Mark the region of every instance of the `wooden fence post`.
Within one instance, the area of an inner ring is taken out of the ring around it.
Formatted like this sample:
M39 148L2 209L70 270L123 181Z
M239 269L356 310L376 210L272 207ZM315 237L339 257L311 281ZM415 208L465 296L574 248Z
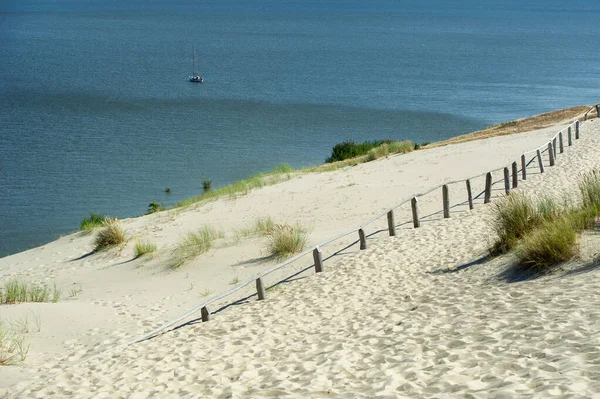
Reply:
M256 279L256 287L258 296L258 300L264 300L266 296L266 292L264 286L262 278L258 277L260 278Z
M553 154L554 158L555 159L556 159L557 151L557 138L555 137L552 141Z
M395 223L394 219L394 215L393 210L392 210L387 213L388 227L390 237L391 236L395 236L396 234Z
M492 176L492 175L491 171L486 174L485 192L484 197L484 204L490 203L491 199Z
M527 176L527 172L526 171L527 165L526 158L525 154L522 154L521 158L522 174L522 179L525 180L526 180Z
M508 195L510 192L510 175L509 170L506 166L504 169L504 177L505 193Z
M201 307L201 318L202 322L208 322L210 319L210 312L206 306L205 305L202 309Z
M572 129L570 125L568 128L567 136L568 146L572 146Z
M555 162L553 148L551 141L550 143L549 141L548 146L549 160L550 166L554 166L555 164Z
M563 133L561 131L559 134L559 151L561 154L564 153Z
M537 157L540 170L540 173L544 173L544 168L543 161L540 150L538 148L537 153Z
M365 250L367 247L367 245L364 231L362 228L358 230L360 242L360 250Z
M319 248L317 246L313 251L313 257L315 265L315 272L318 273L323 272L323 267L322 254Z
M518 184L518 169L517 162L513 162L512 165L512 188L517 188Z
M444 218L448 218L450 217L449 196L448 188L447 184L442 186L443 206L443 210Z
M467 191L469 208L470 210L474 209L473 202L471 186L470 181L468 178L466 181L466 185Z
M413 219L413 224L414 228L419 228L420 226L419 214L418 209L418 201L417 197L413 197L411 200L412 215Z
M576 121L575 126L575 139L579 139L580 137L580 125L579 121Z

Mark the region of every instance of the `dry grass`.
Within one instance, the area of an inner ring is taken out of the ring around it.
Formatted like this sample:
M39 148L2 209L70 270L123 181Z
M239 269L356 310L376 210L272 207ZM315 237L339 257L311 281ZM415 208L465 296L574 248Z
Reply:
M522 266L530 268L532 267L541 270L545 270L554 265L568 260L575 256L578 252L578 248L576 244L576 233L574 223L567 214L566 216L545 221L539 226L524 237L516 247L515 252Z
M0 319L0 366L15 364L25 360L29 350L29 345L21 334L16 333L10 329L8 327L4 321Z
M103 226L98 232L96 237L94 241L94 251L96 252L108 249L115 246L124 244L126 241L126 237L123 231L117 218L106 218L103 222Z
M545 128L556 125L567 123L579 118L589 109L589 106L578 106L561 110L545 113L528 118L518 119L517 120L503 123L487 128L483 130L459 136L443 141L429 144L426 148L430 148L452 144L484 139L492 137L514 134Z
M506 198L500 201L495 204L494 213L493 229L498 237L490 250L492 255L496 255L508 252L515 247L518 241L531 231L540 225L544 220L548 220L560 213L561 207L553 200L548 198L536 203L521 193L511 192Z
M301 252L305 247L307 240L307 231L298 225L292 226L285 224L276 224L272 230L268 235L269 240L268 249L269 255L278 259L282 259L294 254Z
M214 241L218 238L222 238L223 234L208 226L204 226L196 232L190 232L179 245L177 245L173 252L173 256L168 265L169 268L174 269L179 267L188 261L193 259L199 255L208 251L212 246Z
M157 249L156 245L152 243L147 240L142 240L136 239L134 249L134 258L138 258L145 255L154 253Z

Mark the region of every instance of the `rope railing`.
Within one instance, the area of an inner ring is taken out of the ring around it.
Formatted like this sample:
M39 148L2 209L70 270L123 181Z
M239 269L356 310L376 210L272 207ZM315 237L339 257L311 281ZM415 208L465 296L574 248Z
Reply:
M583 117L583 118L585 122L588 118L588 114L593 111L595 110L596 112L596 117L599 118L600 118L600 103L593 106L587 111L585 113Z
M517 162L512 163L512 185L511 185L509 168L501 167L472 177L445 182L419 194L414 194L402 200L397 204L374 216L357 227L320 242L290 258L256 274L239 283L234 287L207 300L174 319L143 335L121 345L123 347L151 338L160 332L180 322L201 310L201 318L203 322L210 321L210 313L208 306L246 287L256 281L257 292L259 299L264 299L265 293L262 278L290 264L312 252L316 273L323 271L323 263L320 248L326 245L352 234L359 232L360 250L366 249L366 240L364 232L364 228L379 219L387 215L390 235L395 235L395 228L393 211L411 201L413 223L415 228L420 226L418 211L417 198L425 196L441 188L443 195L444 218L448 218L450 211L448 195L448 186L455 184L466 182L469 208L473 210L473 205L470 182L471 180L486 176L485 195L484 204L491 202L492 172L504 170L504 180L506 193L517 186L518 178L518 172L522 172L522 180L526 179L526 167L537 158L540 169L540 173L544 173L543 160L541 154L547 152L550 158L550 167L555 164L556 142L557 137L563 144L562 135L566 128L568 136L568 146L573 145L572 130L575 129L575 139L579 139L580 133L580 121L575 121L561 130L541 146L529 151L524 152L521 157L521 170L517 169ZM536 153L527 163L526 154Z

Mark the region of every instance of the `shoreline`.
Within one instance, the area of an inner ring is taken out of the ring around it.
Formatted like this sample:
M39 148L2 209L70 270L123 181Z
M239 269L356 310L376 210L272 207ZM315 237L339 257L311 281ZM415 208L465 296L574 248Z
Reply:
M249 225L258 217L272 216L276 222L302 225L310 229L308 246L363 222L372 214L384 209L408 192L419 192L447 180L472 176L476 170L487 171L515 159L523 151L534 148L557 131L556 126L539 131L491 138L394 156L327 173L299 175L276 185L266 186L235 199L221 198L184 209L170 211L121 221L129 235L150 238L159 245L159 254L151 259L132 259L130 242L120 250L89 255L93 237L77 233L35 249L0 259L0 271L3 277L16 276L34 281L55 281L67 293L70 286L77 286L81 292L56 304L26 304L3 306L3 317L19 318L30 309L41 312L42 331L30 334L32 349L27 361L28 371L0 368L0 373L13 383L53 369L67 370L70 365L147 331L200 302L207 290L213 290L206 297L225 290L235 278L242 280L273 264L263 253L265 240L259 236L244 237L236 242L234 233ZM311 281L323 281L329 275L345 278L340 270L352 273L349 263L364 271L372 265L381 265L383 259L394 264L393 270L401 271L402 267L376 248L384 244L390 253L398 252L390 243L404 247L411 242L426 244L439 233L455 245L439 247L447 257L432 258L430 268L470 262L476 253L485 247L485 241L474 233L488 230L480 219L485 207L470 215L454 196L455 211L479 227L466 238L477 240L476 249L464 247L468 240L453 236L452 231L466 227L459 217L446 221L439 216L440 200L435 196L421 202L422 213L433 215L419 231L404 228L396 239L387 239L380 235L369 239L374 248L363 252L353 248L335 256L336 248L324 247L324 256L334 256L324 275L312 276L310 269L297 277L308 277L268 292L275 307L279 303L284 307L281 311L294 317L286 302L277 298L305 292L298 287L308 284L315 290L309 296L321 292ZM176 270L167 271L162 267L172 248L182 235L203 225L210 225L224 233L223 241L216 243L213 249ZM225 310L214 324L187 326L190 330L229 328L237 315L245 319L249 317L242 308L260 309L261 303L248 302L240 306ZM174 334L170 333L126 350L124 356L154 345ZM266 283L267 287L292 270L300 271L307 264L304 258ZM406 248L409 263L420 264L415 250ZM541 186L545 181L533 175L528 185ZM401 212L395 221L399 224L411 216ZM385 286L385 278L371 280L379 287ZM569 149L566 156L572 158L580 148ZM551 168L548 177L559 172L560 168ZM479 190L483 182L474 182L474 189ZM328 286L328 292L337 292L335 286ZM423 277L418 272L415 278L420 282ZM356 289L345 287L357 295ZM464 159L472 160L465 166Z

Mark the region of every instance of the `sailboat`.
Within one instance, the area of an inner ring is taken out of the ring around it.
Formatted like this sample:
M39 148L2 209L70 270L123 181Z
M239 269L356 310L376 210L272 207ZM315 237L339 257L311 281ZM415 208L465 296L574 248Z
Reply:
M189 82L198 83L203 83L204 81L202 76L198 75L195 71L195 45L193 48L193 56L192 61L193 65L192 70L192 74L189 78Z

